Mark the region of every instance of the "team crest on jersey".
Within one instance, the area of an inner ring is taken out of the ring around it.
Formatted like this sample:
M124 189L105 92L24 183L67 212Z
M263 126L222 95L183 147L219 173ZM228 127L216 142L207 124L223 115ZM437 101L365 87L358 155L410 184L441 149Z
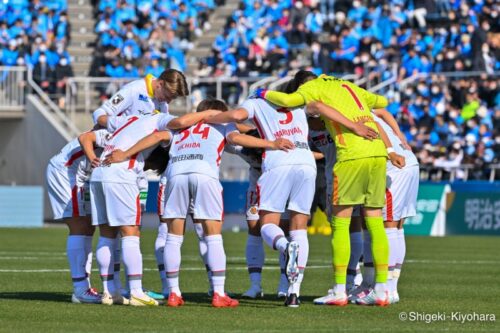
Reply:
M111 102L113 105L117 105L121 103L124 99L124 97L122 95L118 94L116 95L112 98Z
M139 95L139 101L148 102L148 100L149 100L147 96L140 94Z

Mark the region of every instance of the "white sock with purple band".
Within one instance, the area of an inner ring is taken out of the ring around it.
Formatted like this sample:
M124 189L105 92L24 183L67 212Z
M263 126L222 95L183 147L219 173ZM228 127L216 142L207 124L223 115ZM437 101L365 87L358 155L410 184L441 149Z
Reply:
M164 295L168 294L168 285L165 271L164 258L164 250L166 242L168 231L168 227L166 223L159 223L158 232L157 237L155 241L155 256L160 277L162 286L162 292Z
M283 230L278 226L271 223L261 226L261 233L262 237L266 244L272 248L277 250L282 253L284 253L288 244L288 241L285 236Z
M304 273L305 268L307 264L309 252L309 244L307 234L307 230L294 230L289 232L290 236L290 240L298 243L300 251L298 252L297 262L299 270L299 276L296 282L289 286L289 294L294 293L300 296L300 289L301 283L303 279Z
M393 277L399 250L398 237L398 233L397 228L385 228L389 244L389 257L388 270L387 289L391 294L395 289L395 282Z
M397 286L405 256L406 252L406 246L404 233L404 229L398 229L397 234L398 238L398 251L397 255L395 268L393 276L394 282L394 290L398 291L397 290Z
M224 288L225 282L226 261L226 257L223 245L222 235L217 235L204 236L206 241L208 250L208 266L210 267L212 274L212 280L214 291L214 293L218 293L221 296L225 294Z
M103 292L107 292L112 294L116 292L114 281L114 262L113 258L115 242L115 238L108 238L100 236L98 242L96 249L96 256L97 262L99 266L100 276L103 283Z
M74 290L80 292L89 288L89 284L86 271L85 270L87 258L85 248L85 236L81 235L71 235L67 237L66 251L68 260L70 268L71 276Z
M179 286L179 272L181 261L181 247L183 242L184 236L175 235L168 233L164 252L164 256L165 268L166 276L169 288L169 293L174 293L179 296L181 296L181 292Z
M93 236L85 236L85 243L84 248L85 246L85 251L86 261L85 268L87 279L89 286L91 286L91 280L90 280L92 268L93 254L92 250L92 246Z
M213 288L212 277L212 273L208 264L208 248L203 229L203 225L200 223L194 223L194 229L197 235L199 241L198 246L199 244L199 252L200 256L204 262L207 273L207 277L210 287Z
M247 238L246 249L246 261L250 279L252 285L261 288L261 282L262 268L264 264L265 258L265 254L264 250L262 237L248 234Z
M142 279L143 267L142 256L140 248L140 238L137 236L125 236L127 237L122 237L121 242L123 255L123 259L127 274L130 291L131 296L145 296L142 288Z

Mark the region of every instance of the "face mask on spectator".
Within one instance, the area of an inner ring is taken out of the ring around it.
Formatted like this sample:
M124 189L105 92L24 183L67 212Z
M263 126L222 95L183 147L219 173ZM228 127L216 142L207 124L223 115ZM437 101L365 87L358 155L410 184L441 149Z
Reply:
M40 48L39 48L41 52L45 52L47 50L47 46L44 44L40 45Z
M126 70L128 71L132 70L132 65L130 64L126 64L125 67Z
M482 52L484 53L488 53L489 51L489 45L487 44L483 44L482 48Z
M315 53L316 53L320 51L320 45L315 43L313 45L312 43L311 50Z
M440 91L439 87L435 86L434 85L431 89L432 94L437 95Z
M23 66L25 63L24 58L20 57L21 58L18 58L16 62L18 64L16 65Z
M449 114L452 119L453 119L457 118L458 114L457 111L451 111Z
M128 40L129 39L133 39L134 36L132 32L127 32L126 36Z
M360 5L361 5L359 1L353 1L353 7L356 8L360 7Z
M62 66L66 66L68 64L68 60L66 58L62 58L60 61L60 65Z
M458 133L458 129L454 124L450 124L448 128L449 132L455 135Z
M67 19L66 16L60 16L59 20L62 22L66 22Z
M39 58L39 62L43 64L44 63L46 63L46 57L44 56L40 56Z
M238 61L237 65L240 70L244 70L246 67L246 62L244 61Z

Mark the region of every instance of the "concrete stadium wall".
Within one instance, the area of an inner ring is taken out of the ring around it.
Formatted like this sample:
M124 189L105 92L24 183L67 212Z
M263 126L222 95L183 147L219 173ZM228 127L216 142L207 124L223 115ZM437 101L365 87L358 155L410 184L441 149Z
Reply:
M68 141L69 137L56 121L54 117L34 95L28 95L27 100L25 117L19 120L0 120L0 185L34 185L43 186L44 198L44 219L52 219L52 213L46 192L45 177L46 167L50 158L58 152Z

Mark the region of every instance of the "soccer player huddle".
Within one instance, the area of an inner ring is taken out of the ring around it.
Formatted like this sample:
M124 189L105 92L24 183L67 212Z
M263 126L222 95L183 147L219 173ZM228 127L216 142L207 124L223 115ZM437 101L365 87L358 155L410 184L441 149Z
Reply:
M223 151L238 154L249 164L249 186L246 203L248 231L246 255L251 286L241 297L256 298L262 296L261 275L264 262L264 242L278 252L281 271L278 293L288 307L299 307L300 289L309 256L307 228L314 197L317 173L315 159L325 158L326 210L332 225L334 284L326 296L315 299L313 303L340 306L350 303L384 306L399 301L397 283L405 253L403 219L414 215L418 188L418 164L393 117L384 109L388 101L345 80L323 75L319 77L308 71L299 71L282 92L259 89L236 109L230 110L223 101L212 99L202 101L195 112L177 118L168 113L168 102L189 94L184 74L170 68L156 78L149 75L125 86L93 113L95 127L67 144L49 163L47 174L49 193L55 219L63 219L68 226L67 253L74 288L71 300L76 303L128 304L134 306L182 306L184 302L179 285L182 246L187 216L191 216L199 242L200 255L206 265L213 307L236 307L240 303L224 291L226 260L222 236L224 212L219 170ZM158 196L159 225L155 253L162 284L161 294L146 290L142 286L143 265L140 244L141 211L144 207L148 184L145 172L150 169L161 175ZM92 236L96 225L101 231L95 253L103 286L102 294L91 287L89 278L92 259ZM122 286L120 278L121 261L125 267L126 283ZM363 256L363 277L358 276L360 256Z

